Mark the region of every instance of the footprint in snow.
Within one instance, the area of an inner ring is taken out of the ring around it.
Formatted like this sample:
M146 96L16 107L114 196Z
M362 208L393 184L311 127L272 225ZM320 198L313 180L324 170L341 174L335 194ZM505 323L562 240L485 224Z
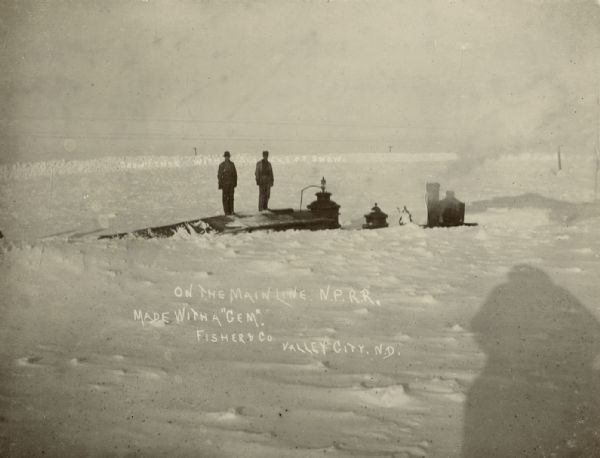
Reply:
M41 357L35 356L33 357L25 357L19 358L16 360L16 364L20 366L27 367L41 367L44 365L40 364L36 364L43 358Z
M162 378L165 374L166 376L166 372L162 370L158 372L151 370L143 369L145 370L139 370L136 374L144 378L149 379L156 380Z
M96 391L106 392L110 391L110 388L106 386L99 384L92 384L91 383L90 388Z
M138 369L130 370L119 368L121 369L112 369L108 371L118 377L126 376L130 376L139 377L151 380L157 380L162 378L167 375L166 371L162 370L157 371L152 369Z
M79 366L86 363L89 360L86 358L71 358L73 359L69 360L69 364L72 366Z

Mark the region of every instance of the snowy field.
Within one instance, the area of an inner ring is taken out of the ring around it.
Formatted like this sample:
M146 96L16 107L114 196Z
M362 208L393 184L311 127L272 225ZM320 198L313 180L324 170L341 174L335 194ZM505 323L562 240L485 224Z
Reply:
M465 166L449 156L432 156L426 161L402 160L392 155L273 158L275 180L270 207L299 207L300 189L325 177L333 198L341 207L342 230L191 236L184 233L171 239L96 240L101 231L118 232L222 213L215 175L219 158L118 159L5 166L0 171L1 288L0 363L0 455L5 456L398 457L600 457L600 308L599 297L600 209L593 202L593 163L587 159L563 158L564 170L557 172L554 158L523 154ZM424 190L427 181L437 181L467 203L467 220L479 226L435 230L397 224L397 207L408 206L418 223L425 223ZM257 205L253 157L233 156L239 174L235 211L253 212ZM390 228L369 231L359 229L374 202L389 214ZM314 199L313 189L305 192L303 206Z

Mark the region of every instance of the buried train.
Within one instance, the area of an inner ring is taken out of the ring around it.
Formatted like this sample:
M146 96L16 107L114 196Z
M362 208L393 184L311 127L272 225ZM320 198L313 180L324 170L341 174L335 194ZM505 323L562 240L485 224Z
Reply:
M145 238L157 238L173 236L181 231L200 234L209 232L226 233L252 232L258 230L272 230L279 231L292 229L301 230L313 230L336 229L341 228L339 221L339 213L340 205L331 199L331 193L326 191L326 182L324 177L321 181L320 191L315 194L316 200L307 205L307 210L282 209L274 209L256 214L247 215L241 214L216 216L203 218L128 232L100 235L100 239L134 236ZM465 204L457 199L452 191L447 191L445 199L439 199L439 191L440 185L436 183L427 183L427 223L424 227L450 227L475 224L464 222ZM375 204L370 213L365 215L366 222L362 227L366 229L374 229L388 227L387 215Z

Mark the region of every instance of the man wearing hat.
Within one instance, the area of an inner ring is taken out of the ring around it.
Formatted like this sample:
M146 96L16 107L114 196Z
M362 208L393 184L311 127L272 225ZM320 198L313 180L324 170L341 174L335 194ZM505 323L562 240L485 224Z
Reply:
M274 178L271 164L268 160L269 151L263 151L263 159L257 162L255 172L256 182L259 187L259 211L268 210L268 203L270 196L270 189L274 183Z
M232 215L234 211L234 191L237 184L237 172L234 163L230 159L230 151L224 151L224 161L219 165L218 174L218 188L222 190L222 202L225 215Z

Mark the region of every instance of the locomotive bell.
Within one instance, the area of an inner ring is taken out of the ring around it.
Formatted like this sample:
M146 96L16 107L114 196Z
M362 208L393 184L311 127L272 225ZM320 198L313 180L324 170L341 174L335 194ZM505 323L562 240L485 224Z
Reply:
M374 229L379 228L388 227L387 219L388 215L381 210L376 202L372 208L370 213L364 215L367 222L361 226L365 229Z
M330 199L331 193L326 191L326 181L324 176L321 181L321 192L316 193L317 200L310 203L307 207L314 216L330 220L330 223L328 223L327 228L334 229L341 227L339 223L339 210L340 206L334 201Z

